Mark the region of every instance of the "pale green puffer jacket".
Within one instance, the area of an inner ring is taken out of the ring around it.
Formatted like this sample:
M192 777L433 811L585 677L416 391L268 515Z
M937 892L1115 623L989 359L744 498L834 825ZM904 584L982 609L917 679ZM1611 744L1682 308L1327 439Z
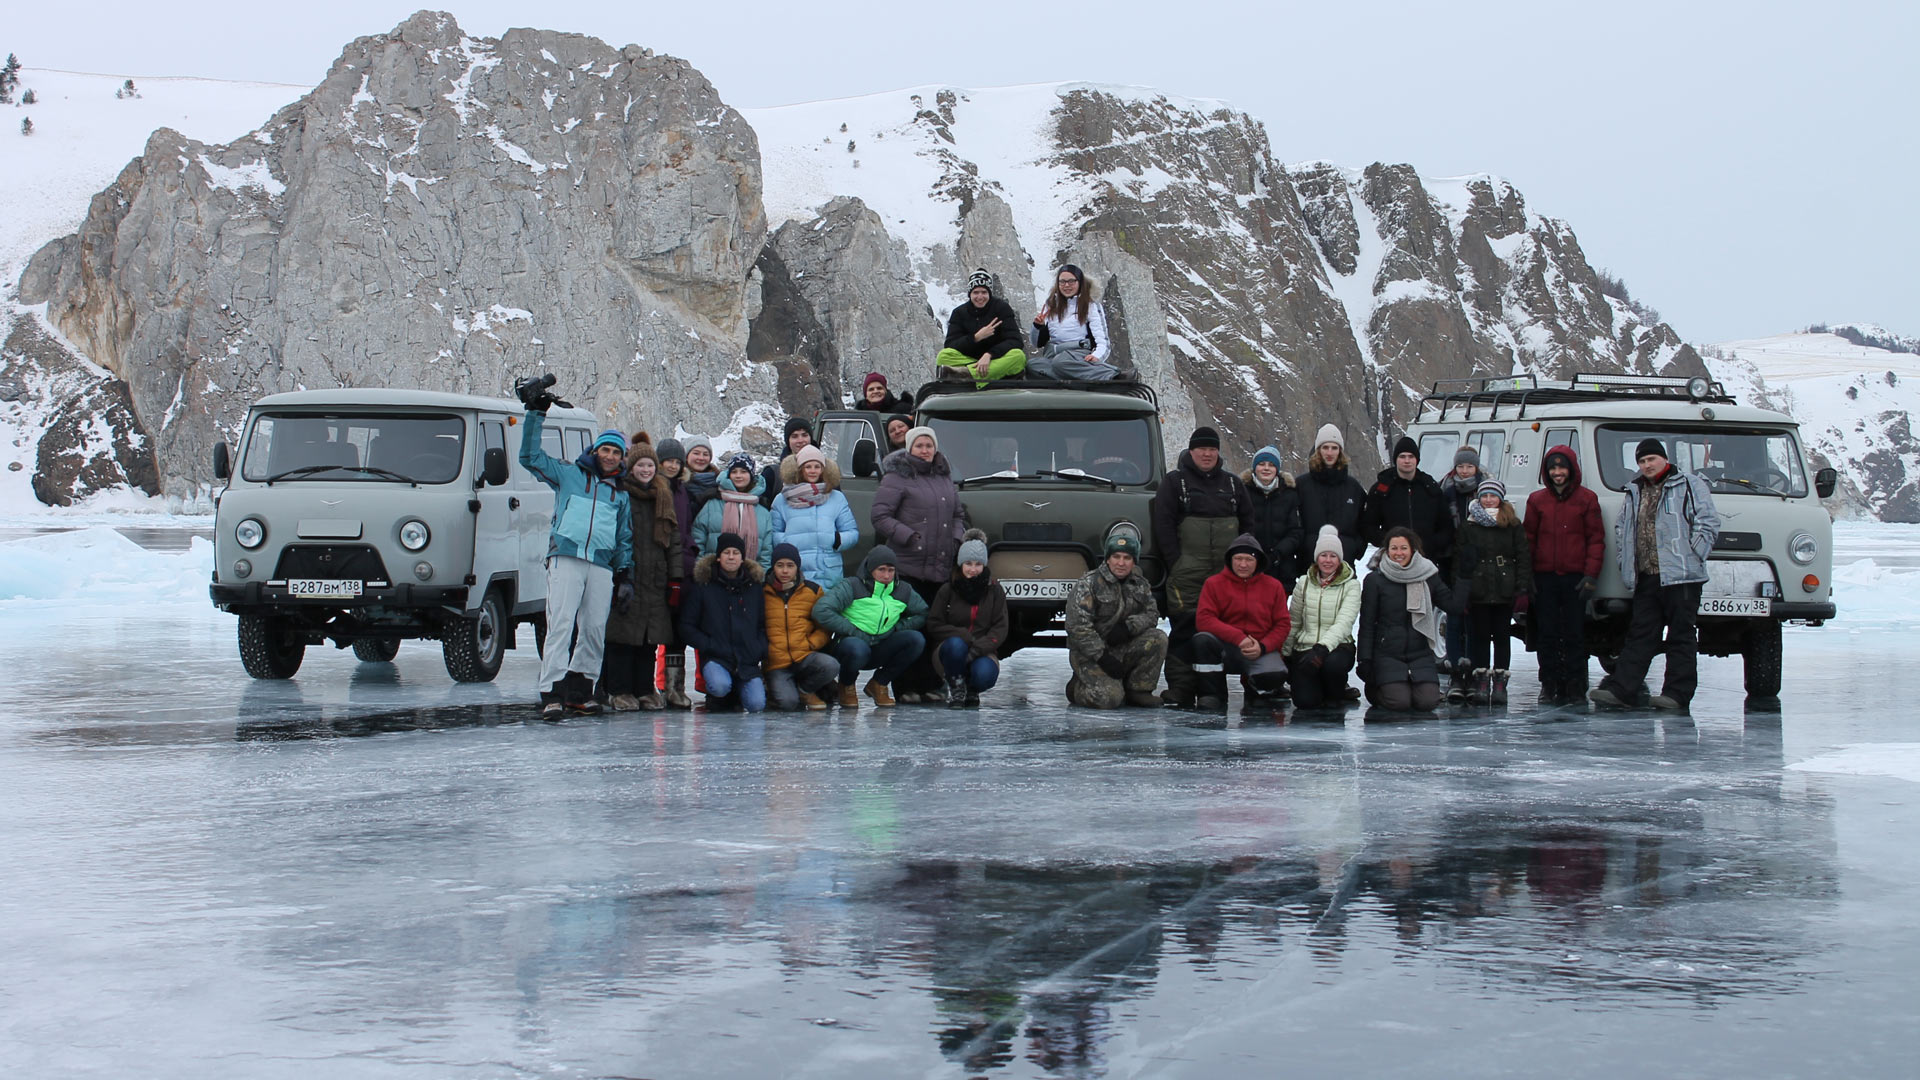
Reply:
M1283 656L1307 652L1317 645L1324 645L1329 651L1355 643L1354 632L1362 605L1362 583L1350 564L1343 563L1330 585L1322 587L1317 584L1317 571L1311 570L1297 579L1290 602L1291 630L1282 650Z

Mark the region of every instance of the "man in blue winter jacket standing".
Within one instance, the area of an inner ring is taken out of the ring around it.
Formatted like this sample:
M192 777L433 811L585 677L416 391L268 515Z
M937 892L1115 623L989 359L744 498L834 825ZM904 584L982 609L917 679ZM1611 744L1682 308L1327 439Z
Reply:
M623 608L631 602L632 539L628 497L618 483L627 443L619 431L606 431L572 463L547 454L541 444L547 410L557 399L537 382L521 391L526 410L519 457L521 463L555 491L547 562L546 628L539 682L543 716L552 719L570 710L586 713L599 712L592 687L601 670L609 611L615 604Z

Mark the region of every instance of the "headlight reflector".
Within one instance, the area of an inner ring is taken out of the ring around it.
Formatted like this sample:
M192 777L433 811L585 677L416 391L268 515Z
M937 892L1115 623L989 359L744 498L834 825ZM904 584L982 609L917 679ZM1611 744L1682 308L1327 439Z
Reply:
M399 532L400 544L409 551L417 552L425 548L430 541L430 531L422 521L410 520L401 525Z
M234 532L235 540L244 548L251 550L259 548L264 542L266 535L265 525L256 518L246 518L236 525Z
M1802 565L1810 564L1815 558L1818 550L1817 540L1808 532L1798 532L1791 538L1789 546L1790 557L1796 562Z

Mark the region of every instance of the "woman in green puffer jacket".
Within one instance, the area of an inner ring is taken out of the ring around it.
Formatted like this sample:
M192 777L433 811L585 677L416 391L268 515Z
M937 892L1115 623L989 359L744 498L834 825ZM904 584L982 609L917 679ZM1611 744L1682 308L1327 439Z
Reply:
M1342 705L1359 697L1348 689L1347 676L1353 667L1355 655L1354 629L1361 610L1362 584L1351 566L1345 562L1341 535L1333 525L1323 525L1313 550L1313 563L1296 582L1291 599L1291 630L1282 650L1290 675L1292 700L1297 709L1313 709L1329 704Z

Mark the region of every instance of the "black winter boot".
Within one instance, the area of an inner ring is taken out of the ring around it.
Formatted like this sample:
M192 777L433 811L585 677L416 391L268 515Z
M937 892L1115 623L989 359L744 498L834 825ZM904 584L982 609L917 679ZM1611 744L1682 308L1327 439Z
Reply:
M946 692L947 704L950 709L962 708L967 704L968 688L966 677L962 674L951 674L946 677Z

